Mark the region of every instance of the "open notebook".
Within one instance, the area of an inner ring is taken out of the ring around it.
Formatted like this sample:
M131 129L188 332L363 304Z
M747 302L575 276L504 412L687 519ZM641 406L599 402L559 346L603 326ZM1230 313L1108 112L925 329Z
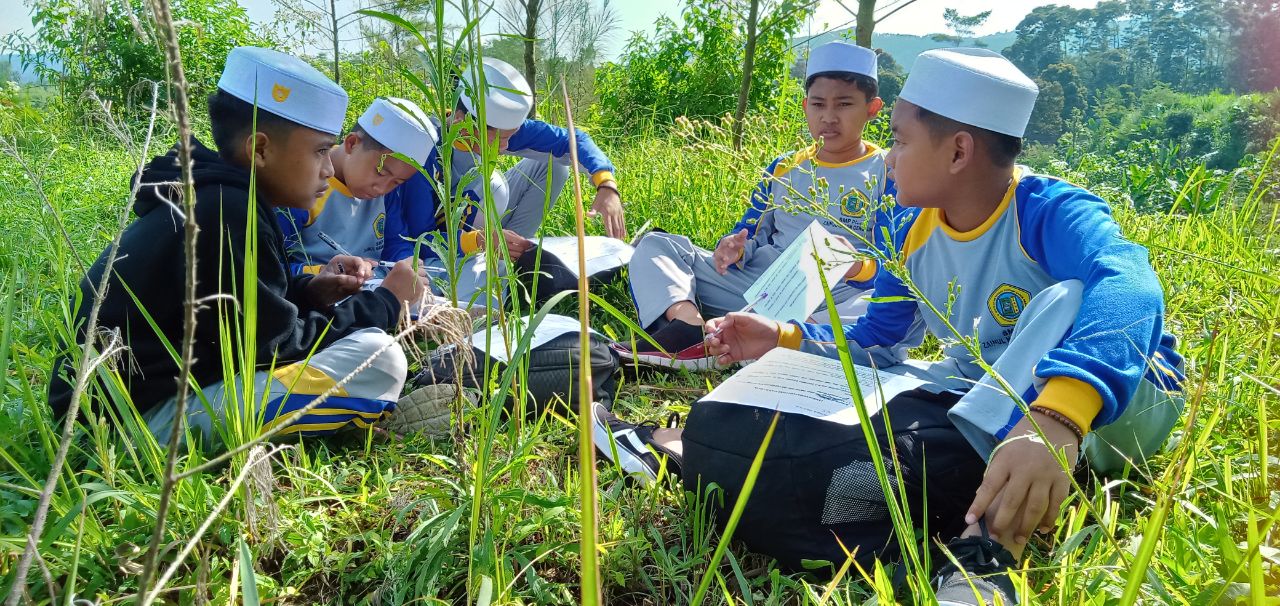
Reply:
M728 378L702 399L708 401L731 403L808 416L846 425L857 425L859 421L852 396L840 360L810 354L779 347L774 349ZM911 377L855 364L857 381L866 404L868 415L875 414L885 402L900 393L922 386L925 382Z

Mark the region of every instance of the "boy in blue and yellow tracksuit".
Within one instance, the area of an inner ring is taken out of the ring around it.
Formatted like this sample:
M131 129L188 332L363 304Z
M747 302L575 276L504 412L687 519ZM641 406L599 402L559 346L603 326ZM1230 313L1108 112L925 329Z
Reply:
M708 322L708 348L724 363L758 358L777 346L837 357L836 330L844 334L853 361L924 379L927 386L891 397L870 419L882 452L917 524L926 514L931 534L962 533L946 545L952 557L935 573L934 586L939 604L1020 603L1009 575L1032 532L1052 527L1072 484L1053 452L1072 462L1080 455L1098 472L1114 473L1157 452L1182 413L1181 360L1165 327L1163 293L1143 247L1124 239L1105 202L1085 189L1014 164L1039 89L1001 55L982 49L947 49L925 52L916 61L892 114L894 143L887 160L901 206L882 211L877 219L878 248L884 252L866 315L845 325L783 324L748 313ZM766 456L752 496L764 493L776 502L771 511L746 507L737 535L759 550L795 565L807 559L843 560L844 548L860 548L859 559L894 554L888 506L860 432L831 431L822 420L788 415L779 422L778 433L787 437L777 456ZM717 483L733 496L771 416L750 407L704 403L694 406L684 430L650 430L608 419L612 435L628 431L674 460L686 483ZM944 360L899 362L897 350L919 345L926 330L943 342ZM824 451L819 435L846 436Z
M329 153L335 170L324 195L309 209L278 209L277 214L289 253L291 271L296 274L319 272L336 254L350 254L375 261L398 261L409 255L384 254L388 242L402 242L400 197L388 195L418 173L417 167L391 155L400 153L419 165L427 165L437 138L436 127L415 103L404 99L378 97L360 117L355 128Z
M629 264L631 290L640 323L661 349L646 342L637 342L634 350L623 345L614 348L625 359L666 367L700 369L714 365L702 347L704 317L718 317L746 306L743 294L815 219L834 235L844 237L857 247L873 241L873 218L884 194L893 190L886 176L885 151L861 137L866 123L877 115L884 104L877 95L877 58L874 52L841 40L813 49L807 65L805 111L810 133L817 143L799 151L778 157L766 168L759 184L752 190L749 207L730 233L721 239L713 252L697 247L685 236L663 233L650 233L640 240ZM856 299L869 288L874 266L866 265L867 271L850 273L843 282L834 285L832 294L842 316L856 317L866 305Z

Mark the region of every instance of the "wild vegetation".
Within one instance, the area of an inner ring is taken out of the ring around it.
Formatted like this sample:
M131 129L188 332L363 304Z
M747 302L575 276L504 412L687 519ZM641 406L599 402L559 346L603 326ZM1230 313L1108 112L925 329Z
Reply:
M580 539L598 535L598 574L605 604L860 604L872 596L929 602L926 587L893 585L895 569L850 569L828 580L841 561L807 574L786 574L734 542L711 564L724 538L711 522L706 499L670 485L636 488L603 463L596 478L579 474L576 415L555 410L527 419L500 415L510 384L496 380L476 407L461 408L448 439L369 432L325 440L297 440L239 456L180 480L164 524L158 566L173 575L144 588L137 585L157 518L166 453L117 393L93 391L91 408L75 425L68 459L57 472L31 572L20 587L13 584L62 433L45 402L52 359L65 348L82 269L115 237L136 168L177 140L156 23L148 7L135 1L34 0L35 34L8 44L43 67L52 92L11 85L0 89L0 385L0 589L19 603L117 603L152 590L168 603L569 604L582 602ZM1280 95L1239 79L1173 81L1158 69L1144 82L1080 82L1086 101L1064 114L1021 161L1089 187L1108 200L1128 237L1147 246L1167 294L1168 320L1188 364L1187 412L1164 454L1119 478L1087 477L1063 509L1053 535L1035 540L1024 563L1028 593L1051 604L1279 604L1280 583L1280 259L1280 143L1275 122ZM798 83L790 79L792 20L781 4L766 6L776 25L761 29L741 143L735 145L733 116L742 72L742 33L728 4L692 0L684 24L662 24L653 39L634 40L619 60L595 70L571 99L575 116L617 164L632 229L647 221L710 247L739 217L761 167L781 152L807 144ZM402 22L368 29L423 44L422 51L389 56L380 37L363 51L336 56L356 114L377 94L412 95L436 112L452 107L446 66L468 62L509 40L482 43L476 28L445 27L441 2ZM240 8L223 0L192 0L174 5L199 137L208 132L200 108L231 45L288 43L252 33ZM614 408L631 419L658 419L687 409L722 376L627 372ZM634 322L625 282L593 285L592 325L611 337L628 338ZM1151 3L1147 12L1199 24L1224 3L1263 24L1280 21L1280 7L1252 0L1223 3ZM1082 13L1035 9L1024 22L1010 55L1049 46L1039 38L1050 21L1078 36ZM1145 26L1126 19L1143 4L1129 1L1120 12L1084 14L1114 33ZM545 226L548 234L574 233L573 199L568 189ZM540 117L562 123L565 109L552 82L542 79ZM578 515L585 481L600 510L595 528L583 528ZM1219 56L1250 53L1226 34L1203 38ZM1030 71L1046 83L1053 65L1077 65L1075 50ZM178 472L200 469L208 454L179 451ZM868 126L868 139L883 143L888 134L884 118ZM161 83L153 128L150 81ZM314 62L332 73L334 57L320 54ZM567 300L557 310L572 316L577 301ZM1244 69L1223 59L1222 75ZM937 355L928 343L917 355Z

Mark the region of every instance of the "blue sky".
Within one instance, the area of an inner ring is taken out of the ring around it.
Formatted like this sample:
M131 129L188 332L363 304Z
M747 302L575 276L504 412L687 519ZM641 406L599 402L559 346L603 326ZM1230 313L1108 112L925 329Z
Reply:
M966 15L988 10L992 13L985 26L978 31L978 35L1011 30L1035 6L1050 4L1063 4L1079 7L1093 7L1099 0L917 0L881 23L876 31L884 33L902 33L922 35L944 31L943 10L948 7L956 8ZM658 16L665 15L679 21L682 0L611 0L621 20L620 30L612 35L605 55L612 59L633 31L651 31ZM854 17L845 7L856 8L857 0L821 0L812 20L806 29L813 34L850 22ZM23 0L0 0L0 36L16 30L30 31L30 11ZM273 20L276 6L272 0L238 0L256 23L268 23ZM359 0L340 0L338 4L354 7ZM899 0L879 0L883 6L892 6ZM485 29L496 29L496 20L490 20Z

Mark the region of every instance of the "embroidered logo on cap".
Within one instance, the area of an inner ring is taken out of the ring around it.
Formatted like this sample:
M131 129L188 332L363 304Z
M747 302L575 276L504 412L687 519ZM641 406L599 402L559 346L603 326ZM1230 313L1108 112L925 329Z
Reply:
M992 293L988 301L989 310L996 322L1002 326L1014 326L1030 299L1029 291L1006 283L996 288Z
M383 116L379 113L375 113L372 119L372 125L376 126L380 125L384 120Z
M272 96L275 101L281 103L285 102L291 93L291 89L283 86L278 83L273 85Z

